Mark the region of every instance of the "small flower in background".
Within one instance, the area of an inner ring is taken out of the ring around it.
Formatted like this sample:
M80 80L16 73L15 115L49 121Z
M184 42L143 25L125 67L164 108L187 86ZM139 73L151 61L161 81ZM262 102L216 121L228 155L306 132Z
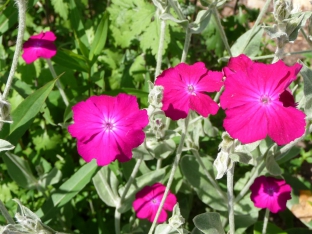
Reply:
M133 207L136 213L136 216L140 219L147 219L151 222L153 222L166 188L167 187L160 183L156 183L151 186L146 186L140 191L136 194L136 198L133 203ZM164 223L167 219L167 211L172 211L174 207L177 202L176 196L169 191L168 195L166 199L157 222L158 223Z
M135 96L124 94L120 94L114 97L104 95L98 96L93 96L86 100L78 103L72 107L74 123L68 127L68 131L73 137L77 138L77 144L78 152L86 162L90 162L92 159L96 159L99 166L107 165L116 159L122 162L129 161L132 157L132 149L143 143L145 136L143 129L148 123L147 110L140 110Z
M251 190L251 199L256 207L261 208L265 208L269 209L272 213L276 213L285 210L287 201L291 199L291 189L290 185L286 184L286 181L281 179L277 179L273 177L259 176L261 177L256 178L254 182L250 188Z
M166 70L156 78L155 85L160 85L164 87L163 105L162 109L165 113L165 115L173 120L179 120L187 117L190 109L195 111L206 118L209 114L215 115L219 108L218 104L211 99L206 93L219 91L223 85L222 78L223 80L223 73L221 72L208 71L205 66L205 64L201 62L197 62L196 64L190 65L183 63L178 64L177 66Z
M293 96L288 88L291 82L294 81L302 66L297 63L290 67L286 66L281 60L276 63L272 64L255 63L245 55L241 55L230 59L228 66L223 69L226 75L225 86L225 90L220 98L221 107L225 109L226 117L223 123L224 127L231 137L237 139L243 143L250 143L264 139L267 135L280 146L288 143L303 135L305 131L305 114L301 111L297 109Z
M28 65L29 64L42 57L42 58L49 59L53 57L56 53L57 49L53 42L57 39L54 33L50 31L46 31L48 32L42 32L39 34L31 36L23 45L23 53L22 57L25 61Z

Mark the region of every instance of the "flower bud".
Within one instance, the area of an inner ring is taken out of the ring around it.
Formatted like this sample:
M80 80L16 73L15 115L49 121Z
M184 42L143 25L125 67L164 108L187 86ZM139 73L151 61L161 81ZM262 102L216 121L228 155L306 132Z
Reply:
M292 5L291 7L291 2L288 0L275 0L274 3L274 9L273 14L277 22L281 22L285 19L289 18L289 17L291 13Z

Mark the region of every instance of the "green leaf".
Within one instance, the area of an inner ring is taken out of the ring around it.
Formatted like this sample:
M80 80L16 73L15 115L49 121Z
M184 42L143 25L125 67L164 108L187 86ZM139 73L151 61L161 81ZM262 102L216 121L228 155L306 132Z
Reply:
M73 69L78 71L87 72L89 71L89 66L87 62L84 57L73 52L69 50L63 49L59 49L56 55L52 59L57 65Z
M238 38L231 48L232 55L235 57L243 53L250 57L257 56L260 50L260 46L262 39L262 37L264 30L262 27L258 26L254 31L254 33L250 40L248 41L251 31L251 29L246 32ZM242 52L241 49L244 48Z
M1 11L0 20L0 36L6 32L17 23L18 15L18 11L17 11L15 6L14 5L14 1L11 1L7 6L7 7L2 13Z
M0 139L0 152L3 151L7 151L11 150L15 148L15 146L13 146L10 142Z
M57 13L65 20L69 19L68 18L69 11L68 8L68 3L66 1L62 0L52 0L51 3L56 13Z
M266 234L286 234L288 233L284 231L278 227L276 225L269 222L267 227ZM258 222L254 225L254 230L253 234L260 234L262 233L263 223L262 221Z
M6 165L10 176L18 185L26 189L30 189L34 188L38 185L38 181L37 180L33 174L27 161L13 154L7 152L6 154L2 155L2 158Z
M214 212L206 212L208 213L201 214L194 217L193 221L196 227L197 228L205 234L225 234L224 230L223 229L219 214Z
M103 49L105 45L107 37L108 29L108 14L109 13L105 12L97 28L94 39L91 45L90 54L90 60L92 60L94 55L99 55L100 53Z
M288 41L291 42L295 41L297 38L300 28L304 26L308 18L311 16L312 12L310 11L308 11L304 12L299 12L290 16L292 17L284 21L286 24L286 30L288 37Z
M81 15L75 0L69 0L69 9L70 9L69 13L69 17L71 25L71 27L80 40L88 47L89 47L89 43L85 29L83 21L84 17Z
M84 165L76 172L56 190L52 193L49 199L43 204L42 208L35 213L45 222L53 218L53 216L57 210L64 206L67 203L75 196L88 184L98 168L95 160L94 160Z
M97 192L99 196L105 204L112 207L116 207L118 205L119 201L118 190L117 192L118 186L118 180L114 173L110 170L108 166L103 166L93 178L92 180Z
M279 166L274 157L274 155L267 155L266 160L266 167L269 173L275 176L278 176L282 174L281 168Z
M40 110L46 99L53 88L56 81L60 76L59 77L49 82L29 96L13 111L11 115L13 123L10 127L10 133L7 139L9 141L14 145L16 145L21 136L22 136L29 127Z
M157 182L158 182L165 176L166 172L165 168L163 168L158 170L147 173L141 176L136 178L130 187L128 191L124 201L119 211L119 212L123 213L130 209L134 200L135 196L135 194L147 185L151 185ZM118 191L121 197L125 188L125 185L118 190Z
M61 179L62 178L62 174L61 171L56 168L53 168L50 172L42 177L39 182L43 188L45 188L49 185L57 184Z
M207 26L210 20L212 13L210 9L206 10L203 10L199 11L194 22L190 24L191 33L196 34L198 34L202 32Z
M196 160L194 156L184 156L180 163L182 173L188 181L193 187L200 199L200 200L211 207L216 210L220 210L227 211L228 209L226 204L223 199L213 186L208 180L205 174L203 169ZM213 172L213 167L211 161L210 162L206 156L201 158L209 173L214 177Z
M302 74L304 85L304 92L305 102L304 109L307 116L307 119L311 119L312 117L312 70L307 67L306 65L301 62L300 62L303 66L300 72L301 76Z

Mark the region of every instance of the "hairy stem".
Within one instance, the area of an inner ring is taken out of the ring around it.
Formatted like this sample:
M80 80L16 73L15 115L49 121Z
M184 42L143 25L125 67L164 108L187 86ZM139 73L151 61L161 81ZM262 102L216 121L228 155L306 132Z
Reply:
M192 34L189 28L187 28L185 38L184 46L182 55L181 59L181 63L185 62L186 60L187 55L190 44Z
M140 166L143 160L143 156L140 156L140 157L137 161L130 176L130 177L125 186L125 188L123 192L119 201L119 203L116 207L115 212L115 232L116 234L120 234L120 221L121 213L119 212L119 208L121 207L124 200L129 190L131 185L132 185L137 173L138 173L139 169Z
M165 20L161 20L160 29L160 34L158 50L157 55L157 59L155 75L155 80L159 74L160 74L162 61L162 57L164 45L165 36L166 22Z
M263 226L262 233L262 234L266 234L267 227L268 223L269 217L270 212L269 209L266 209L265 213Z
M227 37L221 23L218 12L216 7L215 6L212 8L212 12L217 24L217 27L221 36L223 42L228 53L230 57L232 57L232 53L228 42Z
M233 187L234 173L235 163L233 163L233 165L231 169L227 172L227 185L228 203L228 211L229 223L230 231L229 229L229 234L235 234L235 230L234 213L234 198Z
M182 152L182 150L185 140L187 133L189 122L190 116L190 112L184 121L184 127L181 137L179 145L177 149L176 156L174 160L169 178L167 183L165 192L163 196L160 204L155 217L153 221L153 223L150 229L148 234L152 234L155 228L156 224L157 221L159 217L164 204L169 192L169 190L172 184L175 172L178 167Z
M61 96L66 106L70 105L69 104L68 99L65 93L59 80L57 80L56 83L56 85L59 90ZM50 59L46 59L47 62L51 73L54 79L58 76L57 75Z
M18 32L15 50L11 67L4 91L2 97L4 99L6 99L10 89L13 79L17 66L19 57L23 42L23 38L25 29L26 17L26 0L16 0L16 3L18 7Z

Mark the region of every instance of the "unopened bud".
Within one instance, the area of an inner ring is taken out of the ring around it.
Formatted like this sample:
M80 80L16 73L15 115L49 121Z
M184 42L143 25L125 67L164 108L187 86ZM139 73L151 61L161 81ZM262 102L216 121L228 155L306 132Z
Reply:
M289 0L275 0L274 3L274 9L273 14L277 22L281 22L289 17L291 13L292 8L291 3Z
M163 92L164 88L161 86L154 85L150 92L148 96L148 101L150 104L151 105L156 108L160 108L162 106Z

